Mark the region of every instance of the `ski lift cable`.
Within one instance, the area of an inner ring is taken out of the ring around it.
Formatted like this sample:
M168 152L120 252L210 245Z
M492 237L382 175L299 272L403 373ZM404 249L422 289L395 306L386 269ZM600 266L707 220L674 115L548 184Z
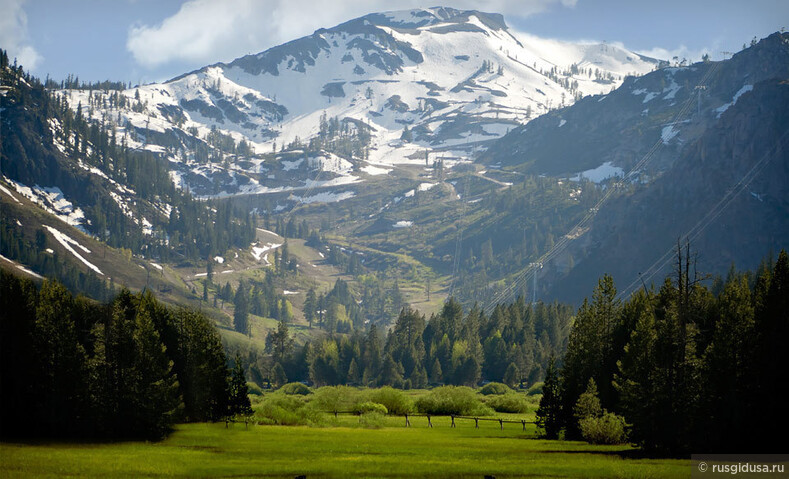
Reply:
M627 181L637 174L654 159L656 153L662 149L665 144L661 136L644 156L621 179L613 184L603 195L593 208L558 242L534 263L546 263L560 254L571 240L568 235L574 231L580 232L598 213L600 208L604 205L619 187L625 186ZM495 305L510 297L516 291L520 289L530 273L537 274L534 266L528 266L516 275L512 282L495 296L484 309L486 314L490 314ZM691 111L694 101L693 95L689 94L688 98L681 107L669 124L677 124ZM717 74L722 62L715 62L712 67L707 70L698 84L699 86L707 84L713 76Z
M767 151L758 162L754 164L748 172L739 179L724 195L694 226L683 235L681 239L689 242L700 236L725 210L733 201L756 177L780 149L784 138L789 134L787 130L777 141L775 147ZM647 281L651 280L656 274L662 270L671 259L675 247L672 246L642 274L619 293L618 297L622 299L629 298L637 288L638 283L642 280Z

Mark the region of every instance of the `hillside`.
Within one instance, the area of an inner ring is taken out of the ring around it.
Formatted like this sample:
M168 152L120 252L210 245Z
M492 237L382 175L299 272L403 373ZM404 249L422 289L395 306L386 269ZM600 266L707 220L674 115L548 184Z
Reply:
M234 298L221 298L220 287L234 292L242 280L250 288L265 281L275 262L272 255L286 242L281 236L255 228L255 217L226 202L199 201L174 187L161 160L145 152L136 151L116 142L115 134L104 125L87 123L78 110L75 115L20 66L9 65L5 52L0 50L0 78L8 89L0 100L2 133L0 147L0 267L35 279L56 278L72 291L102 301L110 299L122 286L137 291L149 288L166 303L197 307L207 312L222 330L225 339L236 344L246 336L233 331ZM292 254L293 264L303 263L321 274L312 281L277 277L266 291L267 302L284 301L288 288L302 297L310 286L328 292L341 275L332 266L313 259L320 254L315 249L303 247ZM276 326L276 321L252 313L251 327L254 348L261 347L268 331ZM296 313L294 328L299 343L321 333L308 328L300 308ZM207 280L207 269L215 269L215 281ZM290 301L300 306L304 299Z
M764 252L784 248L789 226L785 212L789 199L786 193L787 158L784 147L788 121L784 110L789 74L789 35L776 33L726 60L665 69L627 80L620 88L604 96L586 98L571 107L551 113L511 132L483 154L479 161L527 174L541 174L582 185L587 181L598 184L605 198L584 220L581 228L571 235L566 246L551 253L552 260L540 273L543 295L577 302L603 272L608 272L629 291L641 286L640 273L646 283L671 262L665 253L686 237L705 255L699 258L699 270L721 275L732 265L755 268Z

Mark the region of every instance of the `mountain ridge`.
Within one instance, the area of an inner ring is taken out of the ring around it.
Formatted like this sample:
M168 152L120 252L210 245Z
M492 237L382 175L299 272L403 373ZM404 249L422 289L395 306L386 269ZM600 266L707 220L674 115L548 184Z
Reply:
M92 117L116 119L118 131L135 147L148 149L169 158L174 169L184 173L191 190L197 195L270 193L266 176L258 175L265 167L256 159L252 168L241 167L228 152L216 151L215 157L231 161L228 169L215 162L221 171L199 172L215 185L209 188L191 172L195 169L188 155L215 129L238 143L245 141L255 156L295 142L308 140L320 134L320 116L324 113L350 124L354 130L367 129L372 137L362 154L344 159L354 162L354 181L364 181L366 176L358 174L364 166L390 169L399 164L417 164L427 155L443 159L447 165L472 161L475 151L531 118L584 94L601 92L615 86L630 68L644 73L657 65L657 61L605 45L581 46L553 43L549 44L558 57L546 59L537 51L549 43L525 45L509 30L502 15L439 8L369 14L255 54L244 56L227 63L215 63L159 84L146 85L121 92L130 101L125 108L95 109ZM73 107L89 101L84 91L62 91ZM306 177L291 180L289 189L306 184ZM410 141L400 140L406 127L414 132ZM602 57L605 63L616 72L593 66ZM580 63L561 60L567 54Z

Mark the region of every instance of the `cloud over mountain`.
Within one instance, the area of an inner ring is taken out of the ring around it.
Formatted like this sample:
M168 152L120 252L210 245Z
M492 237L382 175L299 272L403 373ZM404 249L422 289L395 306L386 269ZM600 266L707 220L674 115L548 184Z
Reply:
M325 8L315 8L315 2L307 0L228 0L221 2L206 0L190 0L182 5L178 12L155 25L135 25L128 30L127 47L137 63L146 68L154 68L170 62L193 62L210 63L220 60L224 61L269 47L311 33L317 29L374 11L416 8L420 2L413 0L386 1L382 0L333 2ZM506 16L525 17L538 13L554 5L573 7L577 0L487 0L481 1L461 0L450 3L452 7L477 9L500 12Z
M27 22L27 16L23 8L24 4L27 0L0 0L0 11L4 13L0 17L0 45L7 49L10 57L15 58L28 70L34 69L39 62L44 59L30 43Z

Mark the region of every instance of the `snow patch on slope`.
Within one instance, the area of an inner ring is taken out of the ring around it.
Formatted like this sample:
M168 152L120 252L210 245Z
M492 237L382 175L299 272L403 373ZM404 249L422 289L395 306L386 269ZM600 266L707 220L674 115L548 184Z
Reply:
M661 134L662 143L668 145L671 140L680 132L674 128L674 124L663 127Z
M571 181L580 181L583 177L595 183L599 183L611 177L620 177L624 176L624 170L619 167L613 166L611 161L604 163L596 168L587 170L578 174L575 176L570 178Z
M100 269L87 260L71 246L79 247L84 252L89 254L92 252L70 237L56 229L46 225L42 225L47 229L60 244L84 264L98 274L103 276L104 274Z
M25 185L14 181L4 176L2 179L12 186L20 194L40 206L46 211L57 217L60 220L85 232L83 225L85 218L84 212L78 207L66 199L62 191L57 187L43 187L36 185L29 187ZM10 195L11 193L4 189L6 193Z
M43 276L36 273L24 266L4 256L0 255L0 259L1 259L10 263L15 267L21 271L26 273L38 279L44 279Z
M745 93L753 90L753 85L746 84L735 93L731 102L725 104L715 110L717 113L718 111L716 118L720 118L721 115L730 107L736 103L740 96L741 96Z
M361 171L367 174L372 176L389 174L393 170L388 168L383 168L376 166L371 165L367 165L360 168Z
M253 243L252 250L252 256L257 260L255 261L260 261L262 256L266 253L282 246L282 244L272 243L268 243L263 246L257 246L257 243Z
M303 197L294 196L293 199L303 204L309 204L317 202L326 203L339 202L351 198L355 196L355 192L351 191L346 191L337 193L329 192L321 192L311 196Z

